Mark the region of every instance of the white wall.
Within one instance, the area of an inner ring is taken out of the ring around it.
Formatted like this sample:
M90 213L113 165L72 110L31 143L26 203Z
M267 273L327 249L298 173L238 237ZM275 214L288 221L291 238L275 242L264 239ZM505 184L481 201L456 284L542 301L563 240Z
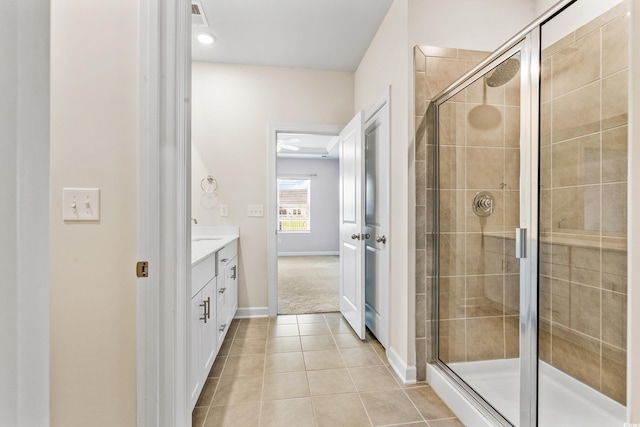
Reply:
M267 218L247 218L247 204L267 205L267 143L269 123L296 123L345 125L353 115L354 73L193 62L192 78L193 107L192 112L192 141L200 156L206 172L214 176L219 182L218 203L228 205L229 217L219 217L217 209L197 214L199 223L205 225L234 225L240 227L239 307L268 307L267 242ZM194 203L199 196L193 195Z
M484 1L470 0L409 0L410 11L409 16L410 46L423 45L486 51L494 51L527 25L535 19L533 0L488 0Z
M0 51L3 57L0 66L0 186L0 302L0 425L24 427L49 425L49 230L48 226L49 138L49 5L48 1L22 0L10 0L0 3Z
M310 178L311 212L311 232L295 233L282 232L278 234L278 254L339 252L339 161L335 159L313 159L277 158L277 177L299 177Z
M412 58L408 44L408 2L404 0L396 0L392 5L379 30L356 71L355 90L355 110L370 108L384 93L391 84L391 157L390 161L391 229L388 233L391 258L390 263L390 274L393 287L390 297L390 347L404 363L410 367L415 364L415 321L414 317L415 305L415 284L413 279L409 280L409 265L413 259L413 253L409 253L409 237L414 231L410 226L414 212L409 203L409 175L408 171L410 144L408 121L410 120L409 107L410 90L409 79Z
M97 426L136 426L136 281L135 276L136 248L136 175L138 39L138 2L134 0L90 1L58 0L52 3L51 30L51 305L51 423L54 427ZM98 224L63 223L62 216L62 187L97 187L101 189L101 219Z

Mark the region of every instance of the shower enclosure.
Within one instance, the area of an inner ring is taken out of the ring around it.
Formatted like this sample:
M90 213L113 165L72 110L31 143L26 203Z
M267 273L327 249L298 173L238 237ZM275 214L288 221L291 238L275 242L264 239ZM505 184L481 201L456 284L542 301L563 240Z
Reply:
M627 208L627 180L628 6L625 1L564 1L430 101L427 119L432 118L433 180L433 267L433 353L428 375L444 397L461 396L467 406L457 415L468 425L561 426L590 426L623 425L626 416Z

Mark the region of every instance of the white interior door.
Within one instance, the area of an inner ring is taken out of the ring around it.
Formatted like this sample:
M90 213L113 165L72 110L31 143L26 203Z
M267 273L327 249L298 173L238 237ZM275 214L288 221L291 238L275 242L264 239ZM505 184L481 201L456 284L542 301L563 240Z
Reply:
M389 216L389 144L390 140L389 129L389 111L388 96L385 96L368 112L364 130L365 144L365 181L364 185L365 191L364 202L365 235L364 246L365 256L365 324L382 345L387 349L389 340L389 250L388 246Z
M363 127L364 115L361 110L341 132L339 137L340 151L340 285L339 289L340 311L361 339L365 339L365 317L364 260L363 238L364 234L364 197L363 184L364 162L363 151L364 146Z

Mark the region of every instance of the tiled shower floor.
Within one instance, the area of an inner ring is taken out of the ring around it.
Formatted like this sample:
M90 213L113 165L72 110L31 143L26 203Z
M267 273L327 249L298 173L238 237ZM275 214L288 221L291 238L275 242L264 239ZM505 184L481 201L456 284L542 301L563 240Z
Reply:
M358 427L362 426L447 427L463 426L427 384L403 386L389 365L382 346L371 336L364 342L360 341L339 313L320 314L280 316L271 318L237 320L232 324L193 413L193 427L224 427Z

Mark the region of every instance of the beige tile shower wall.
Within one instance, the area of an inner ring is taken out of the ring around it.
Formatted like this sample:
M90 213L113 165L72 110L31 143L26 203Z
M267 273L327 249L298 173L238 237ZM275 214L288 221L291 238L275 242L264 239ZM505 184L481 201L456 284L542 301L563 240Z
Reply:
M627 169L628 119L627 114L628 72L628 19L626 2L613 9L543 50L542 76L541 159L541 229L543 242L540 249L540 357L551 364L621 403L626 403L627 259Z
M416 363L418 380L426 380L426 363L432 359L432 312L433 308L432 289L434 271L433 266L433 191L434 175L433 141L429 141L427 127L433 122L428 117L427 107L434 96L476 65L485 57L488 53L474 51L434 47L415 47L414 52L415 92L415 117L416 139L415 165L416 177L416 339Z

